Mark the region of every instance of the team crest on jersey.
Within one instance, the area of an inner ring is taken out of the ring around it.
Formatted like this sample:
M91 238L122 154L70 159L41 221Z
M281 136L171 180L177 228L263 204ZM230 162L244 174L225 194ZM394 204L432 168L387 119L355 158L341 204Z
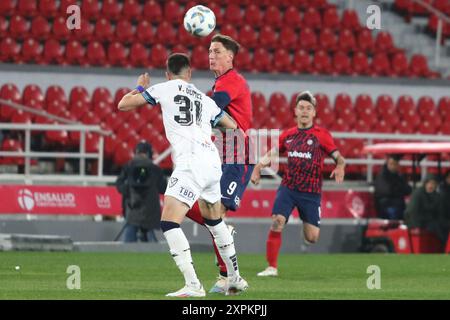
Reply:
M237 195L234 200L234 201L236 205L236 207L239 207L240 205L241 200L240 199Z
M178 178L172 177L171 176L169 183L169 187L171 188L176 185L177 181L178 183Z
M312 145L313 144L313 140L309 139L308 138L307 143L308 145Z

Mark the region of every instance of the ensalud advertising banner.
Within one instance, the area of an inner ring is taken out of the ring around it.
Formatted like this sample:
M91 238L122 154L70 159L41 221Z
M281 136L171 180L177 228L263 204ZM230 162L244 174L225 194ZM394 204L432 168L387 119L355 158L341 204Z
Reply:
M118 216L122 215L121 196L114 187L54 186L5 185L0 187L2 198L0 202L0 214L48 214L71 215L101 215ZM372 193L368 192L356 192L350 190L346 191L324 191L322 195L321 218L366 218L375 216L373 208ZM240 209L236 212L230 212L226 215L230 217L261 218L270 218L277 190L247 190L240 204ZM163 197L161 195L161 205Z

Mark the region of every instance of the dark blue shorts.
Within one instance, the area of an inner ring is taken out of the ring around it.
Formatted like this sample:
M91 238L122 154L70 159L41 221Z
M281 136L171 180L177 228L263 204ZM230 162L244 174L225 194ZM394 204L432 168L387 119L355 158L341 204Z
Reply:
M272 214L280 214L285 217L287 222L295 206L298 210L300 219L304 222L311 224L317 227L320 227L320 213L321 195L313 193L294 191L285 186L281 185L278 189L272 211Z
M239 208L241 199L250 179L252 173L255 165L235 164L222 164L221 190L222 197L221 201L224 206L229 210L235 211Z

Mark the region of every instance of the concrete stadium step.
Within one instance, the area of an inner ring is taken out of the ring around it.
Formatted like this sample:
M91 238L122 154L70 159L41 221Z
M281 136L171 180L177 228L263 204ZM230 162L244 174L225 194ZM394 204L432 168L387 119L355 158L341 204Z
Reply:
M129 243L109 241L93 241L91 242L74 242L74 246L73 251L86 252L168 252L169 249L166 241L157 243L151 242L143 242ZM191 252L212 252L212 248L211 244L199 243L191 242L190 244Z
M0 234L0 251L73 251L73 244L72 239L68 236L44 235L16 234Z

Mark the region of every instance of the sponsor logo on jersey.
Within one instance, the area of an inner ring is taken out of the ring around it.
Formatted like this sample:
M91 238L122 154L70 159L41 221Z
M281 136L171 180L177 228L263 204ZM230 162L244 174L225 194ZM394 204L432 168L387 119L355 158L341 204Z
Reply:
M179 191L180 196L188 200L192 200L195 199L196 196L195 193L190 190L183 187L180 187L180 193Z
M289 151L288 153L288 157L293 157L307 159L312 159L312 154L309 152L305 152Z
M171 176L169 183L169 187L171 188L176 185L177 181L178 183L178 178L172 177Z

